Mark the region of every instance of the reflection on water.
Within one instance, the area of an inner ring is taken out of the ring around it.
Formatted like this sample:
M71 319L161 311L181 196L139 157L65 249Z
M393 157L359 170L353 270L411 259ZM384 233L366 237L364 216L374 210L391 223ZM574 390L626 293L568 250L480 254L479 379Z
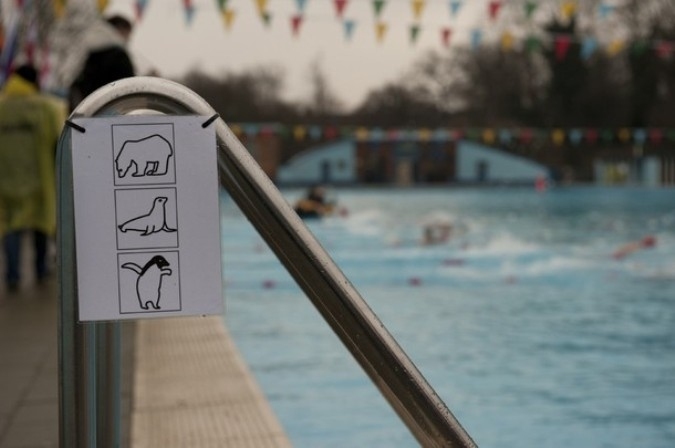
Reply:
M671 447L675 434L675 190L569 188L537 193L528 189L434 190L348 190L337 192L340 203L349 209L349 215L307 224L480 447ZM296 447L417 446L411 435L232 202L225 197L222 206L226 288L226 320L238 345ZM450 216L458 230L446 244L420 246L424 217L436 212ZM618 246L647 234L655 235L658 245L618 261L610 256ZM303 192L285 191L290 202Z

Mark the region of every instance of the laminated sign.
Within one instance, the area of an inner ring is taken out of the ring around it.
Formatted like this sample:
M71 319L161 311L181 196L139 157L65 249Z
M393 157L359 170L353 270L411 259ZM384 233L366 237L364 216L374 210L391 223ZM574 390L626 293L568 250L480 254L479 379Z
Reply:
M100 118L80 118L72 120L79 130L72 130L72 148L79 315L80 321L91 321L210 314L219 314L223 312L216 139L213 125L203 126L209 118L196 116L115 116Z

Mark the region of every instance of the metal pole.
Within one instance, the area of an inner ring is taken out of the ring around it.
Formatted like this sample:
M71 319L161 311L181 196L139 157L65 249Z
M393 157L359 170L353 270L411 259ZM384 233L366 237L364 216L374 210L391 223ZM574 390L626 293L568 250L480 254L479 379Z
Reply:
M413 434L423 446L464 447L476 446L471 438L363 299L289 205L278 190L222 120L217 120L216 126L220 180L233 198L327 322L359 363ZM126 114L148 112L170 114L193 114L211 116L216 113L203 99L190 90L178 84L157 78L136 77L116 82L98 90L83 101L72 116Z

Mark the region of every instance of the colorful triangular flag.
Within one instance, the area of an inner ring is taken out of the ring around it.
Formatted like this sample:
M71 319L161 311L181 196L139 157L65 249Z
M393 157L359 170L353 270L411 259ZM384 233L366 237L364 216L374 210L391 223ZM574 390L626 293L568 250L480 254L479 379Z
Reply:
M458 14L462 6L462 1L458 0L451 0L449 4L451 17L455 17Z
M587 37L582 41L581 52L581 57L586 60L590 58L597 50L598 46L598 40L592 37Z
M347 0L334 0L334 5L337 17L342 19L344 12L344 10L347 4Z
M538 6L538 4L534 1L527 1L524 6L525 10L525 14L527 19L531 19Z
M296 14L291 17L291 27L293 36L296 37L299 35L299 31L303 21L303 16L300 14Z
M489 17L492 21L496 20L499 12L502 6L502 1L500 0L491 0L488 5L488 13Z
M346 40L351 40L352 34L353 36L354 29L356 25L354 20L348 19L343 21L343 27Z
M231 29L235 17L235 13L232 9L228 8L222 12L221 15L223 20L225 24L226 29L229 30Z
M379 19L385 5L385 0L373 0L373 4L375 19Z
M445 27L441 29L441 39L442 43L445 47L449 47L451 38L452 36L452 31L449 27Z
M414 24L410 26L410 40L412 44L415 44L419 36L419 34L421 29L419 24Z
M387 24L383 22L377 22L376 25L376 38L379 44L380 43L382 42L384 38L388 28Z
M411 4L413 12L413 16L415 20L419 20L424 9L425 5L425 0L411 0Z
M561 61L565 59L569 50L571 43L571 37L568 35L559 35L555 37L554 46L554 51L556 60Z

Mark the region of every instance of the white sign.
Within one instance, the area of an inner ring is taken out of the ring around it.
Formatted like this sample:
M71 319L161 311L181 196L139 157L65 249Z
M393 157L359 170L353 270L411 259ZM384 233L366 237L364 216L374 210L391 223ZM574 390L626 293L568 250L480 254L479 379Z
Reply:
M93 321L208 314L222 314L223 308L216 139L213 125L201 127L208 117L190 116L115 116L100 118L79 118L72 121L85 131L72 130L72 147L79 310L79 321Z

